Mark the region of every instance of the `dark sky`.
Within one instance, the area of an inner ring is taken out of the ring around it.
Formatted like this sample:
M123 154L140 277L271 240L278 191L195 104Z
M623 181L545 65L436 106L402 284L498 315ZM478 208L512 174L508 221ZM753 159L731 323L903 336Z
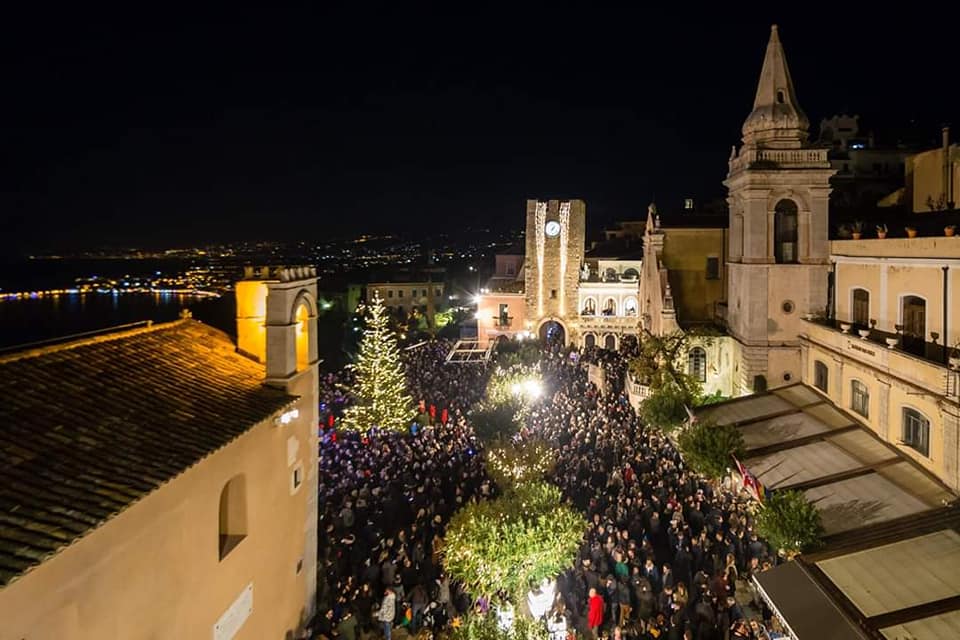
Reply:
M526 197L584 197L590 220L636 217L654 195L666 207L688 194L701 198L721 195L727 155L750 108L771 22L778 21L800 100L812 121L840 111L856 112L882 132L916 121L932 142L940 124L958 114L957 53L935 15L869 24L828 13L798 17L772 14L738 22L585 8L567 13L528 12L511 5L462 14L385 10L372 3L352 3L353 10L331 9L319 1L314 9L205 11L153 2L148 14L116 9L70 14L51 8L38 15L9 16L2 44L3 103L0 124L5 161L0 214L4 249L86 244L186 245L203 240L321 238L335 232L463 227L488 220L519 227Z

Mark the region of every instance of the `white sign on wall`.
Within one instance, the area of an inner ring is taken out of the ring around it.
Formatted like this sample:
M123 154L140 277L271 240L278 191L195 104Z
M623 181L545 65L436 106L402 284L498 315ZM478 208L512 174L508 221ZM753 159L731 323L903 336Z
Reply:
M252 612L253 602L253 584L249 583L213 626L213 640L232 640L238 632Z

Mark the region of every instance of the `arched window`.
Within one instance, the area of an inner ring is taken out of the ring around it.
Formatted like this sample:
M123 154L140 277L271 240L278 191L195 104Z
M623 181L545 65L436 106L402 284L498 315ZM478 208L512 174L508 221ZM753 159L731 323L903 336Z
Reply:
M222 561L247 535L247 512L245 478L242 474L231 479L223 488L220 496L219 509L219 557Z
M903 348L912 350L923 349L925 342L926 329L925 312L926 303L923 298L911 295L902 297L901 306L901 312L903 331Z
M626 269L623 273L622 277L625 279L634 280L639 279L639 272L635 269L631 267L631 268Z
M857 380L851 380L851 406L852 410L864 417L869 417L869 392L866 386L861 382Z
M591 333L587 333L584 337L584 343L586 348L591 348L596 346L596 336Z
M904 444L914 449L925 457L929 457L929 436L930 426L929 421L919 412L911 408L904 407L902 420L903 424L903 434L902 439Z
M704 349L700 347L693 347L688 354L688 374L694 377L701 382L706 382L706 353Z
M867 290L860 288L853 289L852 302L852 321L854 325L865 328L869 328L870 300L870 295Z
M817 360L814 364L814 386L818 389L826 393L829 393L828 387L829 377L829 371L827 366L824 362Z
M589 316L596 315L596 301L592 298L587 298L584 302L582 311L582 315Z
M608 350L616 350L616 338L613 334L609 334L605 336L604 343L604 348Z
M303 371L310 365L309 332L309 328L310 322L309 311L306 304L300 304L296 312L296 343L297 371Z
M637 300L631 296L624 301L624 315L629 316L635 316L637 312Z
M617 281L617 273L616 269L610 267L604 270L604 281Z
M605 302L604 301L603 314L605 316L616 316L616 301L612 298L607 298Z
M775 207L774 224L774 247L776 263L798 263L798 206L791 200L785 199L778 202Z

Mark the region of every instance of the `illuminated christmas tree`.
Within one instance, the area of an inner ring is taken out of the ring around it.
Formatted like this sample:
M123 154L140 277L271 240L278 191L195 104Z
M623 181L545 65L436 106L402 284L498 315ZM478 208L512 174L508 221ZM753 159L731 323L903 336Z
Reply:
M350 366L355 376L355 383L350 390L353 403L346 409L343 422L344 427L365 433L374 429L406 431L415 412L412 400L406 390L405 376L395 335L389 326L389 319L379 294L375 293L372 303L367 307L366 326L360 346L357 362Z

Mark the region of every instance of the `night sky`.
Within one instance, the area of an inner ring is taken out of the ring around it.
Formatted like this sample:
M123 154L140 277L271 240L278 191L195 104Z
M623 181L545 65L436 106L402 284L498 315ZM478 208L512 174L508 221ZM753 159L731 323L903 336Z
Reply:
M901 16L873 25L809 11L805 18L771 14L740 23L593 10L565 13L525 12L509 5L468 14L385 11L374 4L354 3L352 11L317 8L278 11L172 9L161 2L147 14L125 10L9 16L2 44L3 101L0 123L5 161L0 208L4 251L74 245L181 245L215 240L315 238L356 231L453 229L492 222L519 228L526 197L582 197L592 222L639 216L654 195L662 208L676 207L685 195L703 199L721 196L728 153L751 106L771 22L778 22L800 101L815 125L823 116L846 111L860 114L882 136L910 126L934 144L942 122L958 123L957 51L936 16L912 24Z

